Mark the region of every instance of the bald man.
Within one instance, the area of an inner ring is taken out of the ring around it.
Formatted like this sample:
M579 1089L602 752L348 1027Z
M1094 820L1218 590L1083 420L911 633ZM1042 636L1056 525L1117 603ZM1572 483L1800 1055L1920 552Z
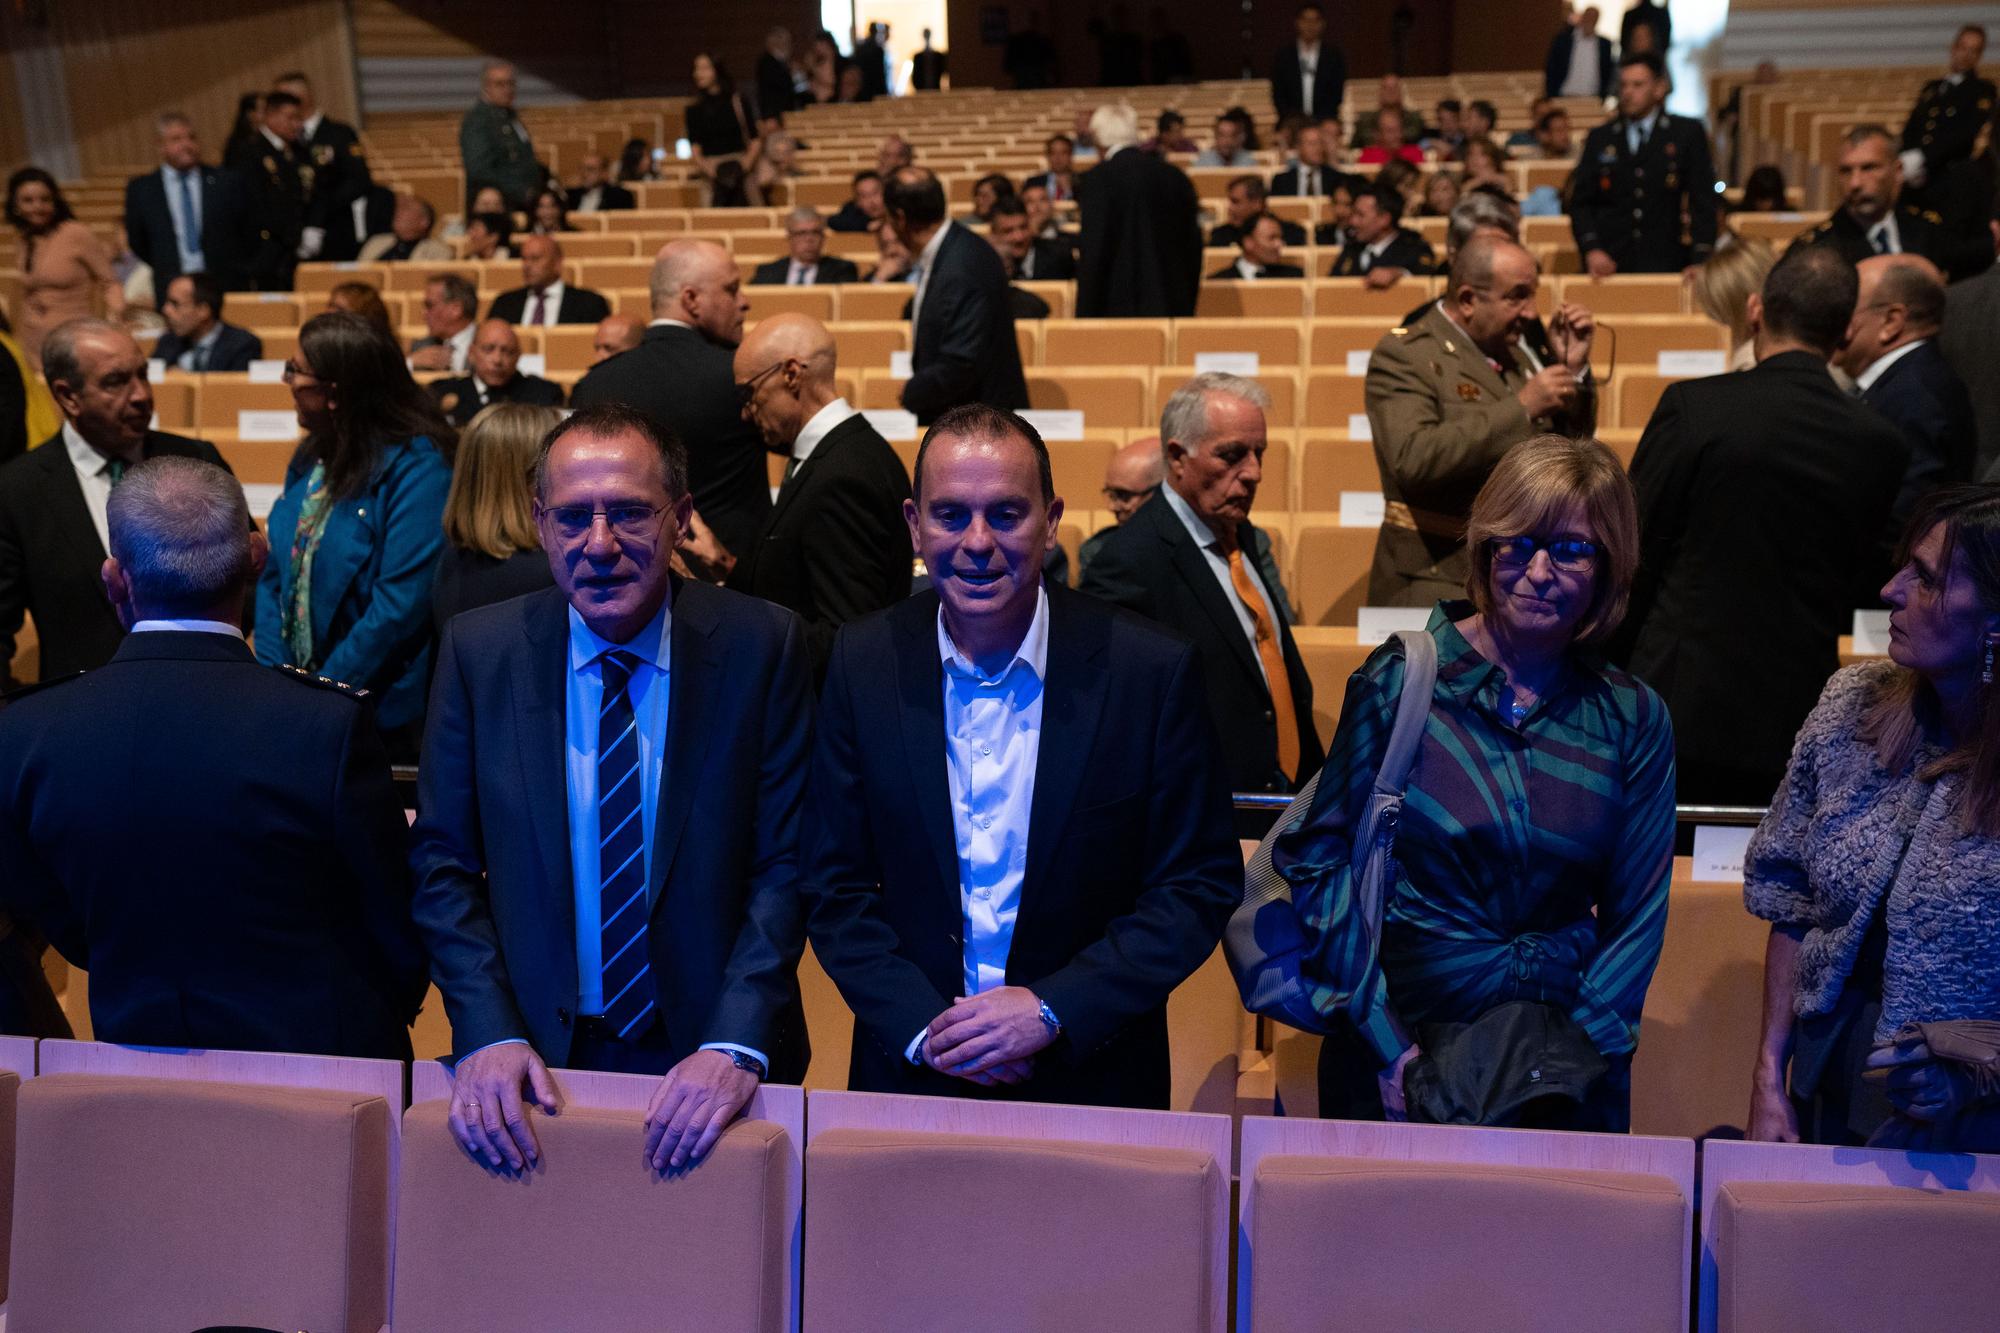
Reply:
M557 239L544 235L529 235L517 243L524 285L496 296L489 309L488 317L516 325L546 327L561 324L594 324L612 313L608 300L596 291L568 287L562 280L564 253Z
M650 281L652 318L637 349L594 366L575 387L571 403L578 408L615 401L643 411L679 436L689 454L691 491L697 513L722 550L682 547L692 565L724 568L750 551L772 509L763 440L739 409L732 363L748 308L738 268L728 251L711 242L684 240L667 243L656 255Z
M594 335L591 364L594 366L622 352L633 350L640 344L644 330L640 322L633 317L621 314L613 314L600 321Z
M805 621L806 640L816 679L823 676L836 632L845 622L901 601L911 592L911 555L902 507L912 494L907 471L891 446L835 389L836 349L832 335L819 321L801 314L784 314L760 321L734 355L734 381L745 418L753 423L771 452L787 458L785 476L764 534L736 564L728 585L791 609Z
M1114 531L1157 494L1165 478L1165 462L1160 439L1156 434L1132 441L1114 453L1107 467L1102 493L1107 507L1115 519L1114 526L1094 533L1081 544L1078 560L1079 581L1094 556Z
M489 318L477 327L468 358L469 375L432 382L429 390L452 425L462 430L484 407L501 402L556 407L563 406L562 387L548 380L519 372L521 345L515 328L504 320Z

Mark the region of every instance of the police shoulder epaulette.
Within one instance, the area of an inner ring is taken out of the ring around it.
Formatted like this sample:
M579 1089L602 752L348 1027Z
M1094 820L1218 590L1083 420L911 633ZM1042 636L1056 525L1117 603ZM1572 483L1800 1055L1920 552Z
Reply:
M0 694L0 698L11 704L38 692L79 679L89 673L83 670L77 670L31 683L20 685L13 689Z
M288 676L303 683L334 691L356 700L368 698L371 691L311 671L294 665L282 664L275 669Z

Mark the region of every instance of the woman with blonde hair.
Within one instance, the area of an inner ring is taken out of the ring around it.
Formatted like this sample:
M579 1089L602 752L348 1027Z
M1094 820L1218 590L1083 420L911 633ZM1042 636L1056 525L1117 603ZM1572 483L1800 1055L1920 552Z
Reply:
M533 475L541 439L563 419L555 408L498 402L479 411L459 437L454 472L443 515L445 544L432 592L433 621L439 632L459 613L551 586L554 577L535 527Z
M1751 298L1757 297L1778 256L1772 244L1761 238L1733 235L1695 270L1691 283L1695 307L1712 320L1729 328L1731 349L1730 370L1748 370L1756 363L1752 343L1754 330L1750 316Z

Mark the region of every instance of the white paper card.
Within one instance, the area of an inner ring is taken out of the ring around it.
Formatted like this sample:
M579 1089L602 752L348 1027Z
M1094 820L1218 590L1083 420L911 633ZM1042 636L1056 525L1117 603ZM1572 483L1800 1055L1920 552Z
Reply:
M1727 353L1713 349L1694 350L1665 350L1658 353L1656 373L1662 376L1681 377L1701 377L1723 374L1727 369Z
M237 433L241 441L297 441L300 433L296 415L292 409L280 410L243 410L238 413Z
M1355 413L1348 416L1348 430L1350 438L1358 440L1372 440L1372 430L1369 418L1366 413Z
M909 350L891 350L889 367L892 378L907 379L913 377L912 356Z
M1085 415L1081 410L1028 410L1019 413L1046 440L1065 441L1080 440L1084 437Z
M519 357L518 369L521 374L540 377L545 375L547 371L546 354L533 354L525 353Z
M246 483L242 486L252 517L260 519L267 519L271 510L282 491L282 486L271 483Z
M887 440L916 439L920 434L914 413L899 409L870 409L861 413L871 426Z
M167 362L158 358L151 358L147 364L149 381L158 381L162 379L169 369Z
M1749 826L1697 825L1694 832L1692 879L1698 882L1739 882L1743 879L1745 853L1756 828Z
M1852 628L1853 650L1858 655L1885 656L1889 647L1889 620L1890 612L1881 610L1856 610L1854 614Z
M1346 371L1351 376L1362 376L1367 373L1372 357L1372 349L1362 349L1360 350L1350 350L1346 355Z
M293 298L292 294L287 292L266 292L257 294L258 303L279 303L290 302ZM354 264L342 264L335 267L343 269L354 269L361 266Z
M157 431L161 428L160 417L156 411L150 419L149 425L149 429Z
M1364 606L1357 610L1357 643L1366 646L1380 645L1394 632L1407 630L1422 630L1427 626L1431 613L1430 608L1412 607L1376 607Z
M1385 508L1385 498L1382 492L1342 491L1340 495L1339 522L1342 527L1378 528L1383 521Z
M1260 373L1259 354L1254 352L1208 352L1195 354L1194 365L1197 374L1210 373L1224 373L1245 376L1254 376Z
M282 383L285 364L282 360L262 359L249 362L248 371L249 383Z
M337 271L348 272L354 272L373 267L356 261L341 261L333 263L332 268ZM265 294L263 300L290 299L282 294Z

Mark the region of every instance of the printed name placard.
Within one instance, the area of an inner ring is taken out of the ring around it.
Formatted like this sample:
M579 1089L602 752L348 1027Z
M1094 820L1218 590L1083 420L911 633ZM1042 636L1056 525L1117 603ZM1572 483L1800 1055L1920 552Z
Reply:
M1224 373L1245 376L1254 376L1260 373L1260 363L1259 354L1254 352L1207 352L1195 354L1194 363L1196 373Z
M282 491L282 486L272 483L245 483L242 488L252 516L259 519L267 519L272 508Z
M525 353L519 357L518 369L521 374L540 377L545 375L547 370L546 354L537 353Z
M1349 376L1365 376L1372 360L1372 349L1363 349L1359 350L1350 350L1346 355L1346 369Z
M1431 613L1430 609L1417 607L1374 607L1364 606L1357 610L1357 643L1366 646L1380 645L1394 632L1410 630L1422 630L1427 626Z
M1658 353L1656 373L1662 376L1683 377L1703 377L1725 373L1727 369L1727 352L1711 349L1694 350L1664 350Z
M891 350L889 367L892 378L907 379L912 377L913 373L911 352L907 350Z
M286 442L298 440L300 432L295 411L287 410L243 410L238 413L237 433L240 440L249 441Z
M282 383L285 364L282 360L262 359L253 361L248 366L249 383Z
M1045 440L1065 441L1080 440L1084 437L1085 415L1081 410L1027 410L1019 414L1032 425Z
M1382 524L1385 510L1385 498L1383 493L1378 491L1341 491L1340 496L1339 521L1342 527L1354 527L1377 528Z
M150 358L147 363L148 381L158 381L162 379L169 369L168 363L164 360L159 358Z
M1697 825L1694 833L1692 878L1698 882L1739 882L1743 879L1745 854L1755 827L1734 826Z
M1853 649L1857 655L1883 656L1887 654L1889 646L1889 620L1890 612L1882 610L1858 610L1854 612L1852 631Z
M258 303L277 303L290 302L293 298L290 293L282 292L264 292L257 294ZM355 269L361 266L354 264L344 264L335 266L344 269Z
M914 413L899 409L869 409L861 413L871 426L888 440L916 439L920 434Z
M1372 440L1372 430L1369 418L1366 413L1353 413L1348 416L1348 431L1351 438L1358 440Z

